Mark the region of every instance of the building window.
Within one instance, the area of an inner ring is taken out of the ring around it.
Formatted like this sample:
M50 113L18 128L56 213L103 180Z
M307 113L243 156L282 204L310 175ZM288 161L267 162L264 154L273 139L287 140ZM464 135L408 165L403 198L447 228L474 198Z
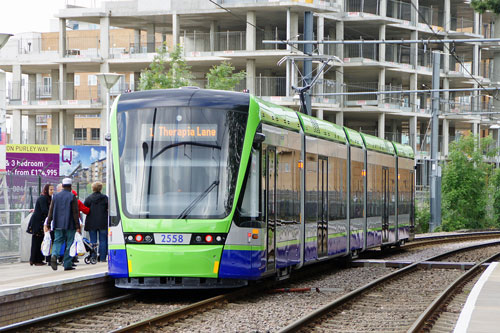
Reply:
M75 73L74 78L74 86L80 86L80 75L76 75Z
M97 79L96 75L89 74L88 77L88 86L96 86L97 84Z
M98 128L92 128L91 131L91 140L99 140L100 138L100 129Z
M75 128L74 140L86 140L87 138L87 129L85 128L77 128L76 130Z
M50 96L51 94L52 86L51 77L43 77L43 82L42 95L45 96Z

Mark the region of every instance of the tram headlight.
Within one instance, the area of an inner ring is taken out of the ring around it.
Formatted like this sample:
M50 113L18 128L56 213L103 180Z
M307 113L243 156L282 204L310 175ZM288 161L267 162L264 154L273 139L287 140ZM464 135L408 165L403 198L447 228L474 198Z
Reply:
M217 242L221 242L222 238L221 236L216 236L216 240Z
M126 238L130 241L133 241L134 237L131 235L130 235Z
M201 242L202 241L202 237L198 235L198 237L197 235L195 239L196 241L197 242Z
M145 242L150 243L152 241L152 237L150 235L146 235L144 238Z

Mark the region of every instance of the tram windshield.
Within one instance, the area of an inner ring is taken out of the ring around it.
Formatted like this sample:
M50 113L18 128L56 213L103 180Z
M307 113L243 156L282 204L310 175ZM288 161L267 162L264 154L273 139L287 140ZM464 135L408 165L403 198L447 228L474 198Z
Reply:
M125 214L132 218L210 219L226 217L232 208L247 118L247 114L239 111L197 107L159 107L125 111L117 113L118 127L122 201Z

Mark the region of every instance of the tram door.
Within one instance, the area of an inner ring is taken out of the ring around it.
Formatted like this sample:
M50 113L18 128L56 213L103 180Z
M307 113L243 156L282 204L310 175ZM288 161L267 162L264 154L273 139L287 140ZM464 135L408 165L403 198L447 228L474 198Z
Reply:
M276 242L275 238L276 236L276 163L276 151L275 147L268 147L266 152L267 156L266 161L266 178L267 200L267 212L266 216L267 234L267 252L266 250L267 258L267 271L274 271L275 267L276 249L275 250Z
M318 162L319 163L318 168L318 212L317 239L317 248L318 258L323 257L328 255L328 160L323 157L319 157Z
M382 170L382 193L383 197L382 218L382 243L388 242L389 238L389 206L390 202L389 179L389 170L386 166Z

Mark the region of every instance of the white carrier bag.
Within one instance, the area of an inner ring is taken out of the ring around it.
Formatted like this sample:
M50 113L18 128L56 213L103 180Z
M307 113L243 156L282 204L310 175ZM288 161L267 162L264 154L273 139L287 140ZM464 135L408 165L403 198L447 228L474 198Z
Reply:
M74 241L71 247L70 248L70 256L74 257L78 255L79 256L83 256L86 252L82 236L79 232L75 233Z
M50 231L46 232L45 232L43 241L42 242L41 247L41 251L44 256L50 256L50 253L52 241L50 233Z

